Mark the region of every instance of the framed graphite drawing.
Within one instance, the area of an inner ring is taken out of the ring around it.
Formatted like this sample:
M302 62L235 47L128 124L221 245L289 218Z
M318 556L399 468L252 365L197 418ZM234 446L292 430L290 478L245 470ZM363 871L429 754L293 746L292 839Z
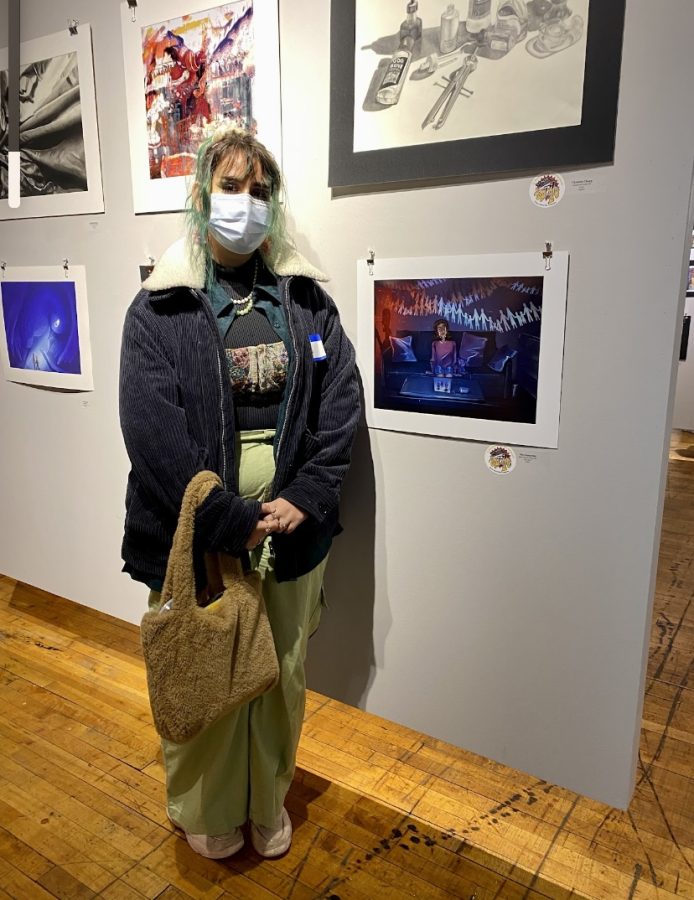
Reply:
M7 380L52 388L89 391L93 386L85 271L84 266L71 266L67 269L57 267L6 267L0 286L0 359Z
M537 447L557 447L560 405L569 254L555 252L548 271L540 253L374 260L372 276L363 261L358 266L359 319L358 328L358 355L365 386L367 424L374 428Z
M20 49L20 147L21 155L20 178L21 204L17 209L9 207L7 154L0 154L0 219L10 219L94 213L104 211L90 25L80 24L76 36L67 30L22 43ZM8 138L8 50L3 48L0 52L0 144L6 145Z
M207 0L139 0L135 23L127 6L122 4L122 22L134 205L136 213L183 210L196 153L201 143L225 122L253 131L280 158L281 142L278 12L277 0L234 0L214 6Z
M460 0L446 4L439 0L331 0L331 101L329 185L337 187L391 183L606 163L613 160L625 7L625 0Z

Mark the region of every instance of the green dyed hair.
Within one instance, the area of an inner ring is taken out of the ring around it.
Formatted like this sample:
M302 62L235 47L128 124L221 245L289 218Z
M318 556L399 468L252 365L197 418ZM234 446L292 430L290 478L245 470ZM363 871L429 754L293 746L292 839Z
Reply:
M284 195L284 183L280 169L272 153L250 133L231 127L218 131L201 145L197 153L195 179L188 197L186 207L186 224L190 246L193 253L201 256L204 263L206 285L212 281L214 269L208 237L208 230L211 208L211 188L213 177L219 165L232 160L245 160L246 168L242 174L245 178L259 166L263 183L269 188L271 216L268 234L263 246L272 246L276 251L291 243L286 227Z

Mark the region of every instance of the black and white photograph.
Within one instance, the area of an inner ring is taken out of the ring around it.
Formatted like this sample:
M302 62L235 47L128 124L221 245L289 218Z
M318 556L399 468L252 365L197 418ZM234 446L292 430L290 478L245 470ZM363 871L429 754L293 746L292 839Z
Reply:
M20 174L22 197L87 190L87 181L81 111L79 73L76 52L38 61L23 67L20 77L20 143L22 159ZM7 71L0 74L0 90L2 97L2 119L6 121L8 105L8 84ZM0 198L8 199L8 176L5 158L0 162Z
M367 423L374 428L540 447L557 447L568 270L568 253L554 253L549 269L540 252L470 256L375 260L371 276L362 262L358 267L360 372L364 375Z
M612 162L614 151L625 0L606 5L590 0L385 0L377 4L362 0L333 0L331 11L331 132L329 184L336 187L497 173Z
M103 206L89 26L81 25L76 36L67 31L21 44L20 99L20 208L9 209L7 157L0 157L0 219L70 214L103 211ZM0 141L7 142L9 93L8 95L7 51L1 51L0 60Z

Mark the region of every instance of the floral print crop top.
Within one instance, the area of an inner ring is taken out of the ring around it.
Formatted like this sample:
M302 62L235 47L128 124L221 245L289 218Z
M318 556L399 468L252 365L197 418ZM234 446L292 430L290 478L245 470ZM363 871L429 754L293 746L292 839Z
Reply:
M259 344L255 346L231 349L226 349L226 359L234 397L238 400L251 400L255 397L270 400L274 394L279 402L287 382L288 356L284 343L280 341L272 344Z

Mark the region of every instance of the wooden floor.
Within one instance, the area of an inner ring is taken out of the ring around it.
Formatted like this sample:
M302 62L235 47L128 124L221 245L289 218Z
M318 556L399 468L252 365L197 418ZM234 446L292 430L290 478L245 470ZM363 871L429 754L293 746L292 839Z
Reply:
M682 433L673 440L636 794L630 809L623 813L315 694L310 694L299 758L300 767L287 804L296 828L293 848L282 860L263 861L247 848L227 862L212 862L195 855L167 821L164 808L163 773L147 703L137 628L0 576L0 898L133 898L297 898L446 898L512 900L523 898L694 898L694 434Z

